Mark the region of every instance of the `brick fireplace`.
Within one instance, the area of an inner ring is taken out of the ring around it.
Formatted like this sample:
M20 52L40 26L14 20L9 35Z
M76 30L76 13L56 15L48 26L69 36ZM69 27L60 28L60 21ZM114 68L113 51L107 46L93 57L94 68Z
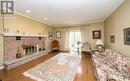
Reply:
M39 51L41 51L45 49L45 38L41 37L28 37L22 36L24 37L20 36L22 37L19 36L19 40L17 36L5 36L4 39L4 61L8 61L13 60L17 58L21 58L25 56L25 55L29 55ZM19 53L19 57L18 55Z
M30 36L16 35L3 35L4 39L4 64L7 69L13 68L20 65L32 60L37 58L43 55L44 55L45 51L45 37L43 36L38 35L36 36L28 35Z

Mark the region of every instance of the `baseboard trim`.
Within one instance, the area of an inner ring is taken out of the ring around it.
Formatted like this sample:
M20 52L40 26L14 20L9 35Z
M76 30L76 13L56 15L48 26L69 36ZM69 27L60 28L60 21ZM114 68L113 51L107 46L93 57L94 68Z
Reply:
M3 67L5 66L2 66L1 65L0 70L5 68Z

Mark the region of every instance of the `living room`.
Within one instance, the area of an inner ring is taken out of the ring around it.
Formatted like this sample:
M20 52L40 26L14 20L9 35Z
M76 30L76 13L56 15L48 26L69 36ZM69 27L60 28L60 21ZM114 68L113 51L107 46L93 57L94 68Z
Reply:
M72 1L66 0L57 0L53 1L49 0L44 1L42 0L35 1L35 0L3 0L1 1L0 28L0 79L3 81L35 81L33 80L40 81L100 81L130 81L130 56L129 52L130 44L130 18L129 20L130 14L130 0L70 0ZM40 65L44 65L44 71L41 69L39 70L40 74L34 70L36 68L40 69ZM34 71L34 75L28 74ZM51 72L55 75L49 74L47 74ZM55 65L56 59L58 61ZM59 78L61 74L63 77ZM73 64L70 66L69 65L69 63Z

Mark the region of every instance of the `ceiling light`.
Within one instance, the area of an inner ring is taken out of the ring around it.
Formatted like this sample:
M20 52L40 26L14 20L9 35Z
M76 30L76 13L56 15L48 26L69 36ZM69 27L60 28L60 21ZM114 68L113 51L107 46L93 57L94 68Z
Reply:
M49 18L44 18L44 20L47 20Z
M32 12L30 10L26 10L27 14L28 13Z

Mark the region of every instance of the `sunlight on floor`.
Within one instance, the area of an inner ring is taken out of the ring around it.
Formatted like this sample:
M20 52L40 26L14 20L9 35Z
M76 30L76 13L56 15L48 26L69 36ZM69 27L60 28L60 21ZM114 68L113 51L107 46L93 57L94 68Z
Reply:
M81 66L79 66L77 72L78 74L82 74L82 70Z

